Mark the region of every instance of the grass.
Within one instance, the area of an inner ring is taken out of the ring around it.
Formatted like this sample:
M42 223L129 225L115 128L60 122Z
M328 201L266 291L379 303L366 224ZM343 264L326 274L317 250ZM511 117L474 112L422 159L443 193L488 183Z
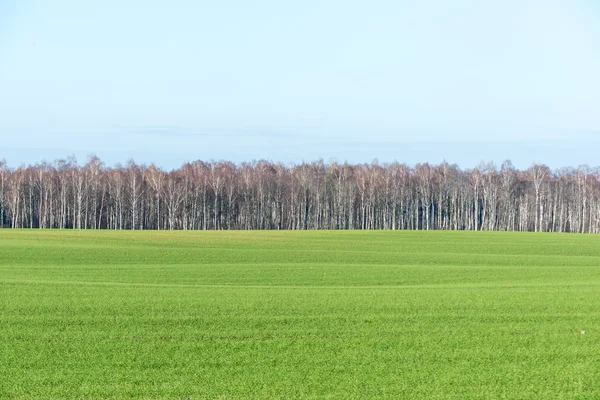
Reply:
M0 398L145 398L233 398L288 398L533 399L600 399L600 237L589 235L463 232L121 232L0 230Z

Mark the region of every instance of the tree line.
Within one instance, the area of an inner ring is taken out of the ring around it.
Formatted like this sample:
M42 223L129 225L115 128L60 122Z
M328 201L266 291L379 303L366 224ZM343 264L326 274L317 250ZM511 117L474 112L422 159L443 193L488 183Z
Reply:
M499 167L490 162L466 171L445 162L438 165L420 164L412 167L399 163L352 164L320 161L291 165L266 161L235 163L224 161L198 161L186 163L179 169L165 171L154 165L138 165L134 161L108 168L97 156L92 156L81 166L74 157L11 169L0 160L0 228L26 228L162 230L284 229L289 230L325 229L465 230L600 233L600 170L584 166L554 170L536 163L526 170L518 170L507 160Z

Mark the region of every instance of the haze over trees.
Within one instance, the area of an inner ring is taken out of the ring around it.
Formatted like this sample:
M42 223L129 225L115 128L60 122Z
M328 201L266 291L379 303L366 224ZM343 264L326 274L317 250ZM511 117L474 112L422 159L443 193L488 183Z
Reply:
M293 165L263 161L237 164L224 161L195 161L168 172L153 165L139 165L132 161L113 167L106 167L99 158L93 156L82 166L74 157L13 169L0 160L0 228L47 228L156 230L287 229L293 230L316 229L462 230L481 230L598 233L600 229L600 170L584 166L551 170L547 166L535 164L526 170L516 170L508 160L499 168L491 163L465 170L445 162L439 165L419 164L413 167L398 163L347 164L316 162Z

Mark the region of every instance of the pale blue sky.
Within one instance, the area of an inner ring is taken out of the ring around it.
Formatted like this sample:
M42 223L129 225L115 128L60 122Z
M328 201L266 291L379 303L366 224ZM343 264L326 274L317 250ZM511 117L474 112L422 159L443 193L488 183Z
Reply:
M412 1L374 0L291 1L269 0L170 1L134 0L78 1L74 0L0 0L0 156L13 166L75 154L82 162L91 151L110 164L133 157L138 163L154 161L168 169L196 159L300 161L317 159L362 162L396 160L409 163L450 161L468 169L483 161L511 160L522 169L537 161L556 167L581 164L600 165L600 4L595 0Z

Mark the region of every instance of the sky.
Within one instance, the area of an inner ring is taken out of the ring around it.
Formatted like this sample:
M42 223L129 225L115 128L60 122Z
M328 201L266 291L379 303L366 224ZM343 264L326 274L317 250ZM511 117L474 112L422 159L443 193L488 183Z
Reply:
M489 160L499 165L508 158L520 169L539 162L554 168L584 164L600 165L600 3L596 0L514 0L492 1L313 0L293 1L270 0L168 1L136 0L0 0L0 157L14 167L75 155L82 164L92 152L110 165L133 158L137 163L154 163L166 169L177 168L185 161L223 159L237 162L264 159L286 163L318 160L361 163L377 159L381 162L438 163L444 160L468 169Z

